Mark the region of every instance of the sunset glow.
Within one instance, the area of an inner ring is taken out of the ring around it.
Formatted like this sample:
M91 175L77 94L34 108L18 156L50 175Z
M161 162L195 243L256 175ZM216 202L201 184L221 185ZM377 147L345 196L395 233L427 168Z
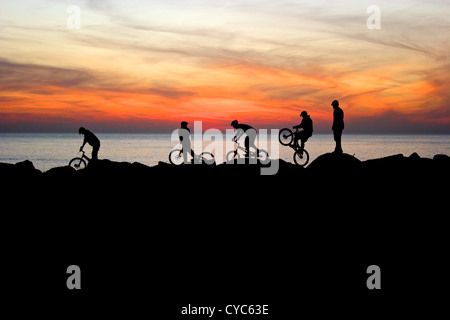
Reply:
M409 0L395 1L377 1L381 14L381 29L369 30L365 24L370 14L365 11L372 1L216 0L50 1L0 1L0 131L74 131L80 124L104 132L169 132L182 121L203 120L205 129L213 127L225 129L234 118L259 128L278 128L299 123L301 110L307 110L313 118L316 131L327 132L331 129L332 114L331 101L338 98L345 113L348 132L393 132L450 133L450 45L448 33L450 28L450 2ZM80 8L80 29L68 29L67 20L72 16L66 10L71 4Z

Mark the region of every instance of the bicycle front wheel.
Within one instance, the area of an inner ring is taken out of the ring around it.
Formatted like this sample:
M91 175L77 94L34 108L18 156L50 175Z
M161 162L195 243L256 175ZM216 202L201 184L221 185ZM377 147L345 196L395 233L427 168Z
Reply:
M214 155L212 153L208 152L202 152L200 156L201 161L208 165L214 164L215 160Z
M234 160L236 160L240 159L240 156L238 152L236 151L232 151L228 152L226 157L227 163L230 162L234 162Z
M270 159L267 151L262 149L260 149L258 153L258 157L257 157L261 164L268 164L270 161Z
M69 166L75 169L76 170L78 170L86 168L86 163L82 158L78 157L77 157L70 160L69 165Z
M303 167L307 165L309 161L309 155L307 151L305 150L302 151L298 150L294 153L294 162L298 165Z
M169 154L169 162L173 165L180 165L184 163L183 155L183 151L180 149L173 149Z
M287 128L284 128L280 130L279 135L279 141L282 145L287 146L288 146L292 143L293 139L293 134L291 130Z

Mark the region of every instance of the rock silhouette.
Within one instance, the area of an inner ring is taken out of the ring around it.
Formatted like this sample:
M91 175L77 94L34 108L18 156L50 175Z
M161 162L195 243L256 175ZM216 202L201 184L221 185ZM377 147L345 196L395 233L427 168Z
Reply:
M137 163L100 160L79 171L66 166L40 172L28 161L15 164L0 164L0 175L3 180L1 196L13 207L5 214L8 240L14 242L14 252L4 254L12 264L6 275L19 274L10 278L19 293L29 286L29 278L20 276L28 273L31 265L39 276L33 280L33 288L57 288L66 281L64 271L68 265L79 263L87 276L82 281L82 295L98 294L109 301L127 299L143 299L143 291L158 292L159 301L172 301L180 297L201 300L206 294L221 298L269 300L277 319L298 312L298 302L291 290L301 288L308 293L302 302L316 311L322 306L324 293L332 297L329 308L336 311L346 300L363 308L384 307L387 302L364 290L367 266L377 263L383 272L403 276L394 280L385 276L382 281L383 294L397 301L400 290L409 303L423 303L423 297L417 294L418 290L431 296L445 271L446 249L448 238L442 208L446 207L450 162L449 156L439 155L427 160L415 154L409 156L397 155L364 161L347 154L323 154L305 168L279 160L279 172L273 176L260 176L261 164L221 164L216 166L196 165L175 166L162 162L152 167ZM422 283L411 282L417 269L427 274L427 281ZM70 307L73 303L73 295L69 292L58 297ZM47 261L43 266L32 264L36 261ZM62 267L61 278L54 277ZM110 281L120 276L121 281ZM172 305L164 310L174 310Z
M14 164L0 163L0 175L11 182L18 179L24 181L35 179L44 182L49 179L58 179L70 184L70 179L102 179L119 181L121 179L137 181L147 179L163 178L162 182L166 181L165 177L184 175L189 176L204 176L213 180L215 176L259 176L261 167L269 167L270 165L239 163L230 164L224 163L216 166L202 165L174 166L164 162L160 162L155 166L148 166L140 163L118 162L105 159L90 164L86 169L77 171L71 167L67 166L53 168L43 173L35 168L31 161L27 160ZM413 175L434 180L433 173L447 174L450 167L450 158L446 155L435 155L433 159L420 157L417 153L413 153L409 157L399 154L371 160L361 161L353 156L346 154L327 153L318 157L309 165L305 168L294 165L279 158L279 169L275 176L281 178L290 177L294 174L301 178L314 180L313 175L329 175L330 179L335 175L375 177L381 174L387 179L394 179L398 176L408 176Z

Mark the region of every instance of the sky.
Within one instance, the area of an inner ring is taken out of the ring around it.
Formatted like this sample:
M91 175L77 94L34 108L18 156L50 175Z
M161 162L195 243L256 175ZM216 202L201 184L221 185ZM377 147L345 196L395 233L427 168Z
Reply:
M298 124L300 111L306 110L313 118L315 132L330 132L332 121L331 101L338 99L345 114L346 133L450 133L450 1L426 0L367 1L361 0L142 0L34 0L0 1L0 132L72 132L82 125L95 132L171 132L182 121L203 121L203 128L231 129L230 122L236 119L260 129L281 128ZM373 5L379 7L379 16L373 11L367 9ZM379 29L367 27L379 22Z

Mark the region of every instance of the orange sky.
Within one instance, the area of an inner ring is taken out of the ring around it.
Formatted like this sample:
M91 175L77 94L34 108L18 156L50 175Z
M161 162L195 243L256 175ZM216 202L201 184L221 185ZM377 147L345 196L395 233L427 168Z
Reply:
M391 132L450 133L449 83L449 3L437 1L431 5L424 1L379 1L381 16L381 29L371 30L366 27L368 1L265 1L238 0L234 1L126 1L46 1L2 3L0 21L0 131L73 131L81 125L103 132L169 132L182 121L204 120L204 129L215 127L224 130L234 118L259 128L278 128L297 124L301 110L307 110L313 118L316 132L329 132L332 119L331 101L338 98L344 110L348 132ZM77 5L80 9L80 29L69 29L66 20L73 16L67 13L68 5Z

